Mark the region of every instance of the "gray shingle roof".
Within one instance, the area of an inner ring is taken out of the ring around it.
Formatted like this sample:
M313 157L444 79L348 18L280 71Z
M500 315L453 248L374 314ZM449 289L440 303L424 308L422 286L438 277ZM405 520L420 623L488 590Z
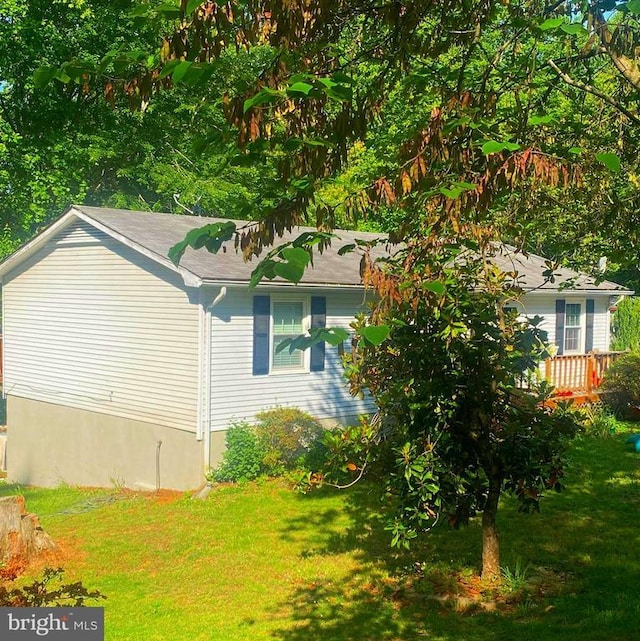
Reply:
M169 249L184 238L189 231L212 222L228 220L203 217L162 213L153 213L84 206L73 206L60 220L81 218L112 236L164 264L173 267L168 258ZM517 283L526 291L555 292L566 289L581 292L593 292L631 294L629 290L615 283L604 281L597 284L593 278L564 268L554 270L554 283L548 282L542 274L548 269L544 258L531 254L517 253L512 246L503 245L493 260L503 271L518 271ZM301 285L348 287L362 285L360 274L360 254L354 251L339 257L338 250L344 245L354 243L356 239L369 240L384 238L384 234L336 230L337 237L321 255L314 251L314 265L306 270ZM258 259L246 263L230 241L226 250L213 255L204 249L199 250L187 249L179 265L182 274L197 282L247 283ZM38 247L47 235L46 231L0 265L0 275L7 272ZM280 242L293 241L300 233L314 229L301 227L283 236ZM374 255L382 255L387 251L384 244L374 249ZM234 221L240 226L246 225L248 221ZM57 223L53 223L49 233L54 233Z
M138 212L115 209L80 206L72 207L108 229L166 260L170 248L184 238L187 232L210 223L229 220L225 219L174 214ZM306 270L301 284L351 286L362 285L359 271L360 255L355 251L340 257L337 252L342 246L352 243L357 239L366 240L385 238L382 234L338 230L334 232L339 238L333 240L332 245L321 254L314 251L314 264ZM247 282L259 260L255 258L249 262L245 262L240 252L235 251L233 242L228 242L225 250L213 255L205 250L195 250L188 248L179 265L204 281ZM278 242L283 243L293 240L305 231L316 231L311 228L300 227L286 233ZM235 221L239 227L247 225L247 221Z
M618 284L606 280L598 283L591 276L561 267L553 269L553 282L544 274L549 271L549 266L544 258L534 254L524 254L516 251L514 247L504 244L491 260L503 271L508 272L514 271L518 274L516 283L526 291L534 290L555 292L560 291L591 291L614 292L632 294L630 290Z

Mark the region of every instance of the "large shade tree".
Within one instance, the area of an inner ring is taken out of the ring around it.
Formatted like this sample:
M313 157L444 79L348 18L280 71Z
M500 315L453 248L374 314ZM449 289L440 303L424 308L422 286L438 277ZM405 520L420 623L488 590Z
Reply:
M185 89L218 109L223 118L211 141L235 141L234 163L275 168L269 197L254 210L260 224L243 231L239 243L247 255L260 252L281 230L312 218L321 230L331 229L338 218L354 222L366 216L408 244L399 261L371 267L371 284L381 298L371 317L359 330L363 347L351 369L355 388L369 388L394 424L389 464L404 517L394 529L397 541L408 539L445 504L458 524L477 511L485 512L485 575L497 574L495 515L500 490L511 489L529 506L535 505L542 487L558 487L562 439L571 433L571 422L543 411L515 385L535 357L535 334L500 312L503 299L513 294L512 286L485 266L477 273L462 270L451 253L439 251L442 241L486 255L496 236L564 252L563 242L548 242L549 232L580 228L586 211L607 229L622 221L623 234L594 238L577 260L596 247L612 254L634 247L633 210L637 196L635 147L638 76L635 52L638 3L459 2L336 0L324 2L251 0L220 3L183 0L179 6L142 4L133 12L139 24L172 23L159 49L151 57L124 50L97 60L77 59L63 66L41 69L40 80L69 78L127 100L133 109L144 110L167 91ZM329 237L307 237L301 246L271 255L263 276L287 275L295 281L308 261L303 250ZM187 244L215 248L238 233L234 226L213 225L191 236L173 255L176 261ZM251 60L250 72L223 86L216 83L222 71L243 55ZM436 354L439 367L433 368L423 354ZM380 434L370 432L374 445Z

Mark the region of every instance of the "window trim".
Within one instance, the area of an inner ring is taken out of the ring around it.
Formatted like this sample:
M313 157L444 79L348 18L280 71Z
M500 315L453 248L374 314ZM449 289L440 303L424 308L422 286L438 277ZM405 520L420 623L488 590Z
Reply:
M586 299L582 298L578 299L565 299L565 315L563 331L563 354L569 355L584 354L585 352L586 340ZM578 350L569 350L567 347L567 329L574 329L579 327L580 331ZM567 323L567 316L568 318L567 307L570 305L580 305L579 325L572 325L570 327Z
M311 326L310 299L308 295L300 295L296 296L290 295L272 295L270 297L269 339L269 375L275 376L308 373L310 372L310 349L302 350L302 363L300 366L285 368L274 368L273 362L275 341L274 328L274 305L283 302L290 303L301 302L303 307L302 327L304 334L308 334Z

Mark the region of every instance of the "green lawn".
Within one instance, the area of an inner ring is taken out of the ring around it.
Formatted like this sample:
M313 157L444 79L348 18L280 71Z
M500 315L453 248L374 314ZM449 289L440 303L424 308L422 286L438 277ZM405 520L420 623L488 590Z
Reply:
M432 641L474 640L537 641L627 641L640 637L640 606L637 595L640 578L640 456L623 443L627 433L611 439L577 441L573 447L566 492L544 499L541 515L520 515L511 501L502 504L500 522L504 564L513 574L526 571L530 593L499 612L464 611L425 597L454 570L468 575L478 566L480 546L478 525L456 533L442 526L410 554L391 553L374 496L365 486L352 493L323 492L306 496L296 495L279 481L216 488L204 502L178 496L175 500L69 488L24 490L28 509L38 514L45 529L64 547L67 579L81 579L87 587L105 593L106 638L111 641L198 640L366 641L428 639ZM415 576L416 561L425 563L423 578ZM4 496L20 490L12 485L0 487Z

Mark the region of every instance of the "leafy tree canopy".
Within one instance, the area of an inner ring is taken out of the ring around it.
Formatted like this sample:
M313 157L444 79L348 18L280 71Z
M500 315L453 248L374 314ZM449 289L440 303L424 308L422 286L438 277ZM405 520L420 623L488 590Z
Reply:
M136 28L165 32L159 49L118 48L97 59L80 56L64 64L40 67L37 82L72 81L87 101L97 86L110 103L126 102L132 110L147 113L169 95L212 110L203 141L217 153L226 146L229 165L260 168L265 198L256 199L254 215L260 222L238 241L246 254L258 253L282 230L313 218L323 233L340 221L381 226L406 245L397 257L364 273L379 297L370 319L357 328L360 342L350 368L354 389L368 388L393 426L383 447L379 431L366 431L351 441L361 443L370 437L375 446L363 449L386 469L401 516L393 527L396 541L407 541L444 509L457 525L482 510L485 539L485 575L497 573L495 515L501 490L513 491L527 507L535 507L541 489L559 486L561 448L575 426L568 416L540 409L535 396L520 393L518 383L541 353L535 330L503 315L501 304L514 288L485 261L497 237L562 256L572 246L574 263L589 267L596 251L615 257L624 268L637 248L637 106L640 77L636 58L639 3L507 1L502 2L329 0L324 2L247 0L220 3L183 0L177 5L138 3L128 16ZM283 275L295 282L309 260L301 255L325 241L318 235L268 254L262 276ZM238 231L212 224L176 249L175 260L186 245L215 247Z
M76 0L70 2L35 0L16 2L3 0L0 23L0 184L0 222L4 230L0 251L5 255L74 202L139 209L182 211L186 208L205 214L221 214L240 218L249 216L258 190L274 172L267 166L241 166L232 162L235 144L222 140L211 150L210 141L226 122L214 99L210 102L182 87L158 95L143 113L131 111L123 96L109 91L108 84L93 92L78 69L78 59L97 62L109 51L115 59L119 50L152 52L158 40L159 28L169 29L169 23L139 23L129 16L135 5L132 1ZM254 76L253 63L248 56L238 56L232 69L218 79L222 86L243 75ZM47 82L47 68L63 69L58 83ZM269 203L269 195L263 189L260 197ZM208 146L208 154L198 153Z
M235 163L276 164L279 183L256 213L265 221L261 232L270 236L278 224L301 221L311 214L323 227L367 218L388 226L388 210L394 210L393 226L402 233L418 211L457 210L477 218L481 210L518 244L564 257L571 246L574 265L592 267L594 252L607 253L623 264L637 239L619 230L629 230L635 210L637 79L634 44L638 25L636 4L512 2L446 3L412 2L380 5L369 1L309 3L251 2L205 3L182 1L179 6L139 3L130 15L136 24L165 28L163 44L153 57L132 49L109 53L98 62L79 58L73 67L41 69L41 77L100 78L110 97L124 95L132 108L145 109L153 95L177 86L222 109L226 124L214 138L235 136L240 151ZM257 64L225 87L217 82L221 69L234 66L245 53ZM387 212L378 218L374 210L382 204ZM593 233L594 216L603 233Z

